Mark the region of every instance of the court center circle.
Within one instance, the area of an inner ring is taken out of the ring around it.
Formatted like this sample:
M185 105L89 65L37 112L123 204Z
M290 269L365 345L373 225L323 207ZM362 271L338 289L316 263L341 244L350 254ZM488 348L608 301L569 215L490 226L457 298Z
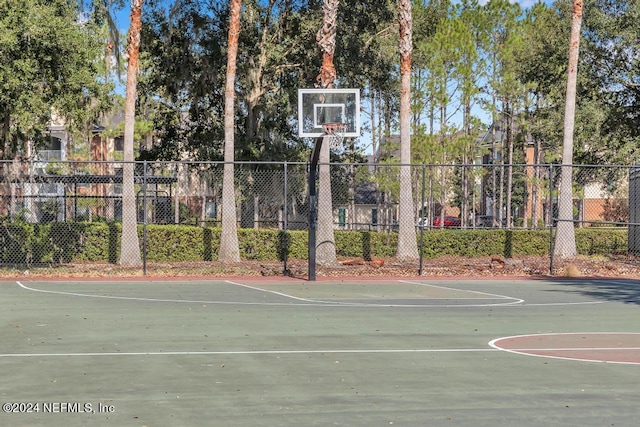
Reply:
M554 333L532 334L504 337L492 340L489 345L497 349L516 354L538 357L579 361L640 365L640 333L630 332L581 332L579 333Z

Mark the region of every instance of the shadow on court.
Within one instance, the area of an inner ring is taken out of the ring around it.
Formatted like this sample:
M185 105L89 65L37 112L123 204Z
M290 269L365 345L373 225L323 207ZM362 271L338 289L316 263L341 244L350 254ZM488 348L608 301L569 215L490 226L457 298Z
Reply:
M595 279L586 278L582 279L564 279L560 280L548 279L544 279L559 286L558 292L568 293L577 293L592 298L604 301L612 301L622 302L628 304L640 304L640 280L624 279Z

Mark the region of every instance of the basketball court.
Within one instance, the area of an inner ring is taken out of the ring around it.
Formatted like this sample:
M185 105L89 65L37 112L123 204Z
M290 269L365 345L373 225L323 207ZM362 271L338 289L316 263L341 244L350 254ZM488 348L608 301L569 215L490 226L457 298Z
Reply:
M316 170L323 141L338 150L344 138L360 134L359 93L357 89L300 89L299 94L299 137L315 138L309 162L309 282L290 278L209 280L63 281L22 280L0 282L2 345L0 363L4 380L0 386L3 406L0 424L15 426L209 426L522 426L570 426L635 425L640 417L640 280L481 280L385 279L315 280Z
M9 281L0 284L2 343L0 362L5 379L0 386L3 404L2 425L55 426L107 425L132 426L172 425L295 426L357 425L502 426L578 425L582 426L635 425L640 415L640 311L640 280L427 280L355 280L311 282L281 278L260 280L99 282Z

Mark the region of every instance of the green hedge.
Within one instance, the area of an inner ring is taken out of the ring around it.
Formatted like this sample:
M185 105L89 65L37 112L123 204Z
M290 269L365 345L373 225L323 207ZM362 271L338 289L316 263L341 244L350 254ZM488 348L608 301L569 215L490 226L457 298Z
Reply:
M457 255L466 257L500 255L507 257L518 255L545 255L549 253L549 231L511 230L433 230L424 233L424 258L434 258L444 255Z
M589 227L591 228L576 229L576 246L579 254L590 255L624 254L628 253L628 233L626 228L612 228L606 229L595 227Z
M26 225L9 223L0 225L0 256L3 263L24 263L30 260L30 251L34 248L33 243L41 233L38 231L34 231L35 226L26 224ZM42 251L38 247L37 251Z
M118 262L121 237L121 225L116 223L78 223L31 224L17 223L0 224L0 262L6 264L91 262ZM424 238L423 254L427 259L447 255L456 255L468 257L495 255L511 256L524 255L545 255L549 253L550 235L548 231L509 230L430 230L418 235L418 239ZM210 261L218 258L221 229L179 225L147 225L147 260L151 262ZM307 231L290 231L285 235L282 231L265 229L239 229L238 234L241 259L270 261L283 259L286 246L289 259L307 259ZM397 243L397 234L365 231L335 231L337 253L338 257L360 257L368 259L394 256ZM603 255L627 252L627 229L584 228L576 230L576 242L578 253L588 255ZM142 242L143 229L139 225L138 230L140 246Z

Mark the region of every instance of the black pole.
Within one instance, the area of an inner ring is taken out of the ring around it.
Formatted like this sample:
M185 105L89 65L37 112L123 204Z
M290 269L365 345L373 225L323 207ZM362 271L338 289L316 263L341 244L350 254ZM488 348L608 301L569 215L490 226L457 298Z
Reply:
M283 273L285 276L289 274L287 266L288 254L288 238L287 234L288 230L288 223L287 219L288 215L288 166L285 160L284 167L284 181L283 192L284 192L283 217Z
M63 184L63 218L64 222L67 222L67 185L65 184Z
M308 268L308 281L316 281L316 242L317 220L317 189L316 184L317 170L321 146L323 141L323 137L316 138L313 150L310 159L308 179L309 193L309 213L308 236L308 255L309 259Z
M553 163L549 167L549 197L548 201L549 205L548 211L549 231L549 249L550 253L549 274L553 276L554 264L554 237L553 233L554 227L553 197L554 182L553 175L554 173L553 168Z
M419 221L420 229L420 242L419 265L419 275L422 276L423 274L423 269L424 247L424 229L426 224L424 212L425 200L425 189L426 185L425 176L425 171L426 165L423 164L422 171L422 197L420 215L421 221Z
M147 253L146 249L147 243L147 163L146 159L143 163L143 236L142 247L143 269L143 275L146 276L147 274Z

